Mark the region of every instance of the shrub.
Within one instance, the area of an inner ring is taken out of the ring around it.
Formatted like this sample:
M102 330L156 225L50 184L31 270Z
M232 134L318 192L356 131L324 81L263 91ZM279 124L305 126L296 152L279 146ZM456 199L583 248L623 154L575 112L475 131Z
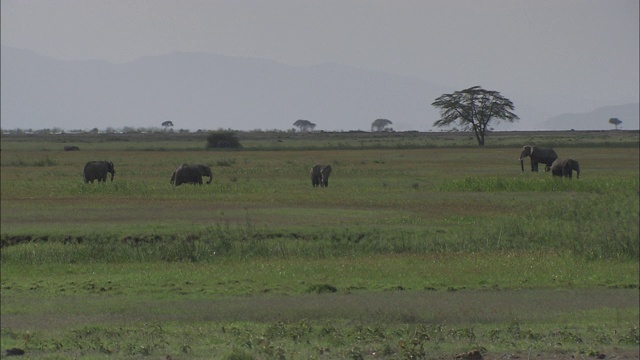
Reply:
M206 149L215 148L240 148L242 147L237 136L235 132L229 131L214 131L209 133L207 137L207 142Z

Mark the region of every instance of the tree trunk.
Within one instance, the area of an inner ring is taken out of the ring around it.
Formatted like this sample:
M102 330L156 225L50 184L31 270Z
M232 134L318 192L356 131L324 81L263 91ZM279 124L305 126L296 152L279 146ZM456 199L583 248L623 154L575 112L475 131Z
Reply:
M484 141L484 132L481 126L479 125L473 124L473 130L474 132L479 145L480 146L484 146L485 142Z

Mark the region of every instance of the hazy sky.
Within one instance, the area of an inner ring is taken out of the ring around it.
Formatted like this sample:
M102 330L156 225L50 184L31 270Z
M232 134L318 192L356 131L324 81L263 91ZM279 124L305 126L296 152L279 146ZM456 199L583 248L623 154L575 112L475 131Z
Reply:
M329 62L421 78L427 81L460 89L477 85L500 92L517 104L518 98L530 104L535 96L541 107L566 103L566 111L589 111L598 106L635 102L639 100L639 1L632 0L305 0L1 0L1 43L60 59L101 59L113 62L127 62L146 55L157 55L177 51L189 51L268 59L291 65L303 66Z

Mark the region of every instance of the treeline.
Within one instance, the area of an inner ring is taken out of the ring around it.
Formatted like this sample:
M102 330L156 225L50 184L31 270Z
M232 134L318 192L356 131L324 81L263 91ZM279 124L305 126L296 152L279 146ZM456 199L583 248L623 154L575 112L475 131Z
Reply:
M33 130L32 128L26 129L2 129L2 133L10 135L14 134L18 135L25 134L72 134L125 134L148 133L190 133L193 131L186 129L176 129L178 130L153 127L140 127L136 128L127 126L122 128L116 128L108 127L105 129L94 128L90 130L72 129L74 130L65 130L57 127ZM198 130L195 132L208 132L208 130Z
M135 134L158 133L177 133L181 134L192 133L207 133L217 131L228 131L254 133L295 133L299 131L294 128L285 130L273 129L258 129L243 131L228 129L223 129L219 128L215 130L207 129L200 129L196 130L150 127L134 127L126 126L121 128L108 127L104 129L93 128L92 130L80 129L65 130L59 127L39 129L35 130L31 128L25 129L18 128L14 129L1 129L2 134L11 135L36 134L38 135L61 134Z

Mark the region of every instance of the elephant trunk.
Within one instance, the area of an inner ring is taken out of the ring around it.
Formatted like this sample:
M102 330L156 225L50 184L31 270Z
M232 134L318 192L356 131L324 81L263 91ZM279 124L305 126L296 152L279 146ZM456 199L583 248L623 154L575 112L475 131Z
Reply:
M213 177L212 175L208 177L210 177L210 178L207 182L207 184L211 184Z
M576 178L579 179L580 177L580 168L578 164L575 165L576 174Z
M524 171L524 159L522 158L519 159L521 165L521 169L523 173Z

